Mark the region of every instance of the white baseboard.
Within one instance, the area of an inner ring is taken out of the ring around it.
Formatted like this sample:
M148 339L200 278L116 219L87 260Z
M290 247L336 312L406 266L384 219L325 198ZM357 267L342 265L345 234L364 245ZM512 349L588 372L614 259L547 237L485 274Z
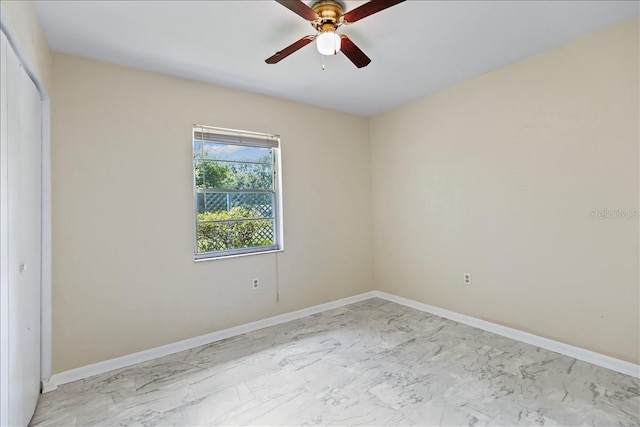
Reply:
M79 380L129 366L197 347L253 331L291 321L336 308L373 298L376 294L372 291L369 292L318 305L288 313L218 331L166 345L135 353L70 370L53 375L50 379L42 381L43 393L55 390L60 385Z
M376 297L448 319L561 354L640 379L640 365L635 364L577 347L483 320L380 291L372 291L354 296L279 315L166 345L74 369L56 374L42 382L43 393L55 390L60 385L97 375L204 345L267 327L276 325Z
M41 382L41 389L42 393L48 393L48 392L56 390L58 385L50 379L43 379Z
M374 296L393 302L477 328L532 345L599 366L640 379L640 365L635 364L571 345L549 339L525 332L448 310L426 304L380 291L374 291Z

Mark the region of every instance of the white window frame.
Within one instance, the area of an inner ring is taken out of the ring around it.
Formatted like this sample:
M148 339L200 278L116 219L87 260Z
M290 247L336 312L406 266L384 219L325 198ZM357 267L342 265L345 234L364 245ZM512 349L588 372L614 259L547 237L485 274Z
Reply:
M194 226L194 258L195 262L224 258L279 252L284 251L283 225L282 192L280 140L280 136L278 135L199 125L193 125L191 142L192 152L192 171ZM273 183L274 204L273 208L274 216L274 245L259 247L251 247L199 253L197 232L198 228L198 194L203 190L197 188L196 179L196 156L194 142L203 139L216 143L273 149L273 168L274 174ZM196 134L202 138L196 138Z

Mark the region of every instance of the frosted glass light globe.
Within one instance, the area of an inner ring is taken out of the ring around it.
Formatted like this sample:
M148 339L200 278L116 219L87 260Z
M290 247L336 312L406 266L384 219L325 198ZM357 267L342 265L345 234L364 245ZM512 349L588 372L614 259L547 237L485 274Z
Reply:
M320 34L316 37L316 43L318 51L323 55L334 55L340 51L341 39L339 35L332 31L328 31Z

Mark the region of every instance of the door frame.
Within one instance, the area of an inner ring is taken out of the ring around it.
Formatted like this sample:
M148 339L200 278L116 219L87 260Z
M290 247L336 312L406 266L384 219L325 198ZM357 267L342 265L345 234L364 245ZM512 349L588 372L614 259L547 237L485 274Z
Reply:
M41 273L41 354L40 358L41 372L41 387L44 392L53 390L57 387L49 382L52 372L52 343L51 320L52 291L51 284L52 280L51 245L51 160L50 115L50 97L28 56L20 43L19 38L13 29L0 3L0 30L5 36L9 45L14 51L18 59L22 63L27 74L34 83L40 95L42 110L42 137L41 141L42 155L42 231L41 240L42 244ZM2 231L0 241L1 250L0 255L0 304L2 324L0 331L0 342L7 342L8 329L6 325L8 306L5 306L8 294L8 273L7 268L8 260L6 232L8 228L6 203L0 203L0 227ZM7 378L8 365L6 345L2 345L0 356L0 387L1 404L4 409L8 407L8 383ZM3 154L7 153L7 139L4 135L0 135L0 150ZM0 411L0 425L8 425L8 415L6 411ZM6 200L5 186L6 180L2 180L2 198ZM2 155L3 164L6 160L6 156Z

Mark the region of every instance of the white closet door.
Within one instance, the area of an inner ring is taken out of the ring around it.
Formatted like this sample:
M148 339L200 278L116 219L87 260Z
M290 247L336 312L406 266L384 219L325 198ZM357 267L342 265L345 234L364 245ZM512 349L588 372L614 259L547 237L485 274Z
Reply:
M7 41L5 35L0 30L0 197L0 325L0 426L8 425L8 307L8 234L7 211L7 184L8 170L7 153L8 149L7 145L7 89L6 76L7 72L6 59Z
M40 382L41 244L42 207L41 202L41 100L37 89L23 68L9 44L5 42L6 84L4 94L7 104L6 124L7 162L7 185L3 200L7 205L8 266L8 419L9 425L26 425L32 417L40 390Z

